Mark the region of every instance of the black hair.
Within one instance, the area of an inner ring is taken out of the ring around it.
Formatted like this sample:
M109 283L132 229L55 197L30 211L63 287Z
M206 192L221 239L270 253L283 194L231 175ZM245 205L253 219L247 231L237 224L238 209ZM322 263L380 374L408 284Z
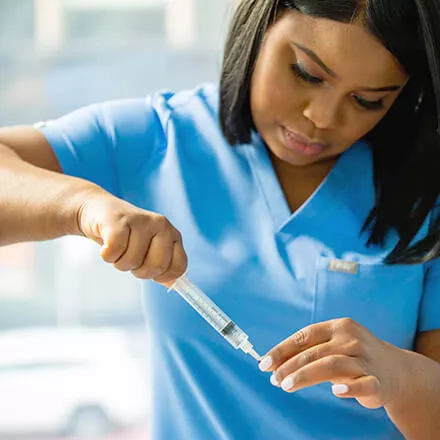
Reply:
M295 9L304 14L346 23L359 19L363 24L388 50L398 61L409 76L409 80L391 108L379 124L364 137L372 149L376 200L362 230L370 233L368 244L382 245L389 230L394 229L399 233L399 242L384 261L391 264L399 263L410 264L425 262L440 256L440 219L433 219L427 235L420 241L413 243L417 233L436 203L440 189L440 2L431 0L240 0L234 15L226 42L220 88L220 122L223 133L231 145L249 143L254 126L250 106L250 85L257 58L266 32L284 12Z

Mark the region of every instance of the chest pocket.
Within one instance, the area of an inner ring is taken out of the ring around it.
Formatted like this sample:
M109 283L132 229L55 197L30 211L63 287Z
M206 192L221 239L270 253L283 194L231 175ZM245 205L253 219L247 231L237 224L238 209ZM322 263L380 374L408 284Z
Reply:
M321 256L319 260L316 275L314 296L313 322L319 322L338 318L349 317L366 327L378 337L402 348L411 349L417 329L419 310L423 289L423 281L424 273L422 265L406 266L402 265L392 266L381 264L369 264L345 262Z

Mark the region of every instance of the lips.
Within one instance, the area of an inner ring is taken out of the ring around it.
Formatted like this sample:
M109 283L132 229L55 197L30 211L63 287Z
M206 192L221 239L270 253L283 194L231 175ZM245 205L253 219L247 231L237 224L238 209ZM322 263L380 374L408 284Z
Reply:
M322 143L311 142L306 138L283 127L282 129L286 146L288 149L300 154L307 156L311 156L319 154L328 146Z

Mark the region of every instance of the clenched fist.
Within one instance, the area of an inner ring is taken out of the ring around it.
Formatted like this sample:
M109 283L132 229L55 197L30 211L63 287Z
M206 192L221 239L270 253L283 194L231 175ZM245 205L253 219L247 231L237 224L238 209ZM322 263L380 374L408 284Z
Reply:
M89 194L86 200L79 207L77 216L79 229L83 235L101 245L101 257L120 271L131 271L134 276L143 279L150 279L163 284L169 284L179 277L185 272L187 265L187 257L183 247L181 235L164 216L138 208L107 193L97 191L96 193Z

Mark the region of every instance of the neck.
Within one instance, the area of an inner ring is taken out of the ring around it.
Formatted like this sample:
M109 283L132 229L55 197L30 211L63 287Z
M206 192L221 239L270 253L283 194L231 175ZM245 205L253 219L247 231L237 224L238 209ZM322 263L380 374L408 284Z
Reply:
M296 211L315 191L322 182L327 176L337 161L337 157L306 166L295 166L279 159L269 151L270 157L281 187L291 211L292 212Z
M270 151L269 152L272 164L278 176L282 175L286 179L292 179L297 183L301 183L301 181L320 180L322 181L329 173L337 161L338 157L328 159L305 166L298 166L290 164L278 158Z

